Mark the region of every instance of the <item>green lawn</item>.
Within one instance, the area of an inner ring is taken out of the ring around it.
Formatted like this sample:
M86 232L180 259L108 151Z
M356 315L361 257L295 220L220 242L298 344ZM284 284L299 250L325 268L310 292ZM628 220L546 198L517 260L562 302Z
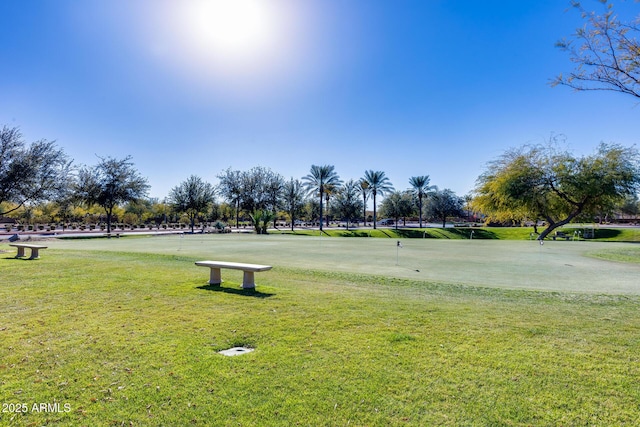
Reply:
M15 260L13 250L0 256L0 404L0 425L21 426L328 425L382 426L393 425L637 425L640 421L640 362L640 291L636 283L640 267L634 260L640 255L629 243L551 242L541 246L534 242L407 240L400 249L383 239L339 239L297 236L237 236L233 235L50 241L38 261ZM256 274L257 292L239 290L241 271L223 271L224 285L218 288L205 285L209 270L193 266L196 259L240 259L274 264L274 270ZM217 351L237 345L253 346L255 352L237 357L220 356ZM475 274L450 271L450 280L434 280L458 261L456 270L484 268ZM36 411L41 404L59 404L60 412ZM522 285L523 276L536 270L541 271ZM27 413L15 414L16 405L26 405ZM575 280L579 269L589 271ZM554 285L543 283L555 276Z
M582 241L549 241L542 245L535 241L525 240L468 239L338 238L323 236L297 236L273 234L264 236L249 234L195 235L109 239L92 239L53 241L48 244L53 248L68 249L105 250L123 252L152 253L188 256L193 260L216 259L231 261L244 260L248 262L292 268L308 267L309 269L382 276L447 284L559 291L607 293L640 293L638 282L638 266L631 263L613 265L609 259L587 257L591 252L623 250L635 246L626 243ZM399 240L403 248L396 246ZM257 274L258 282L263 274Z
M398 229L392 228L364 229L329 228L322 231L323 236L338 237L362 237L385 238L419 238L452 239L499 239L522 240L530 240L534 228L518 227L478 227L474 228L468 227L442 228L405 228L399 227ZM279 231L283 234L288 234L310 236L319 236L321 231L314 229L289 231L284 229Z

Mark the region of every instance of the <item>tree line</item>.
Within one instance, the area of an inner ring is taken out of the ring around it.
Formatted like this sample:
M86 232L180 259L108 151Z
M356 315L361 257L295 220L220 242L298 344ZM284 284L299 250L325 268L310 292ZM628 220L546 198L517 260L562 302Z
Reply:
M238 227L241 220L250 222L259 234L279 220L287 222L292 229L299 222L314 223L322 230L331 219L345 222L348 229L354 223L371 224L376 229L380 216L392 219L396 227L401 218L415 217L422 228L424 219L446 223L447 218L470 216L473 212L488 221L510 224L543 223L548 227L539 235L542 239L553 230L572 221L592 221L596 218L621 211L636 216L639 210L638 191L640 184L640 157L635 147L624 147L613 144L601 144L593 155L578 157L560 149L561 145L556 139L547 145L527 146L509 150L489 164L470 195L460 197L450 190L431 185L429 175L411 176L407 190L396 190L384 171L366 170L361 178L342 181L333 165L312 165L308 174L300 179L288 179L266 167L258 166L245 171L226 169L217 176L219 182L215 185L194 174L171 189L166 199L162 201L148 199L149 182L137 170L131 159L99 158L97 165L74 167L64 152L53 143L43 140L27 144L18 129L5 126L0 132L0 215L20 215L27 220L34 209L46 210L51 222L56 217L64 223L78 218L78 212L88 218L92 208L100 208L99 222L105 222L107 232L111 233L113 221L122 222L127 217L148 222L187 221L193 233L196 224L220 220L232 222ZM367 210L369 201L373 210L372 218L368 218Z
M147 199L149 183L136 169L130 157L119 159L109 157L99 158L97 165L74 167L65 152L52 142L42 140L27 145L18 129L4 126L0 132L0 215L20 215L29 220L29 213L38 208L47 212L51 221L56 217L62 221L76 219L80 207L86 209L80 213L87 217L92 207L100 207L107 231L111 233L112 223L136 212L147 220L157 222L184 217L193 231L196 223L221 219L234 221L237 228L241 219L250 220L257 232L265 232L272 221L274 226L277 220L285 220L292 227L299 221L316 223L321 229L334 219L346 222L347 229L351 224L370 221L376 229L379 214L393 219L417 216L422 227L424 217L443 219L463 214L464 200L449 190L439 191L436 186L431 186L428 175L412 177L406 191L396 191L384 171L367 170L361 179L342 182L333 165L312 165L309 174L299 179L287 179L267 167L258 166L245 171L226 169L217 176L219 181L215 186L196 175L192 175L171 189L166 199L161 202ZM373 218L367 218L367 209L370 200L373 204ZM146 209L146 216L140 213Z

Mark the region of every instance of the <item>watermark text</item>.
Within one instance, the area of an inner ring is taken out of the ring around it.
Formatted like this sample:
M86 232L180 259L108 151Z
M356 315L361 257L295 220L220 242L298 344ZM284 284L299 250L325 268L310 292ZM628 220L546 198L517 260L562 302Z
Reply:
M54 403L46 403L42 402L38 403L32 403L15 402L11 403L2 403L0 411L2 413L63 413L71 411L71 405L68 403L52 402Z

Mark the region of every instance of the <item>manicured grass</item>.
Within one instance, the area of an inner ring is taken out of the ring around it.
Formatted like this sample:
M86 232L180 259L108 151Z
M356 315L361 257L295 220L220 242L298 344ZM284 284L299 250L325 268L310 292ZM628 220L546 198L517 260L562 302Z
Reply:
M577 292L640 294L637 266L627 264L613 265L608 261L586 257L587 253L597 251L624 250L633 245L622 243L605 243L590 241L549 241L542 245L535 241L523 240L470 239L334 238L325 236L257 235L253 234L231 235L178 235L140 238L64 240L47 242L50 248L100 250L191 256L193 261L210 259L228 261L242 261L282 267L379 275L431 282L479 286ZM399 240L403 248L396 246Z
M218 236L206 238L176 238L123 239L107 241L51 242L39 261L12 260L13 251L1 258L0 315L0 403L26 403L27 414L0 412L0 426L193 425L635 425L640 423L638 376L640 372L640 297L633 295L609 295L602 293L546 292L476 286L397 276L389 269L327 268L336 259L324 249L337 250L333 242L343 243L355 256L385 250L384 241L371 247L368 239L326 239L284 236ZM243 254L251 261L282 251L285 259L271 271L256 274L257 292L239 290L241 272L223 271L224 285L219 288L206 285L208 270L193 266L194 259L214 251L222 257ZM424 247L404 246L419 259L420 250L437 248L431 253L455 254L465 249L484 252L489 273L494 265L489 249L504 246L514 257L530 258L528 242L476 242L483 245L427 240ZM576 242L559 242L543 246L551 258L577 263L587 249L606 247ZM228 358L216 352L239 344L256 348L251 354ZM33 404L60 402L62 413L33 412ZM592 262L638 272L635 265L585 259L585 267ZM283 241L299 254L286 253ZM521 277L512 272L514 283Z
M640 247L634 247L630 246L628 247L618 248L614 249L606 250L595 251L587 254L595 258L621 262L640 264Z

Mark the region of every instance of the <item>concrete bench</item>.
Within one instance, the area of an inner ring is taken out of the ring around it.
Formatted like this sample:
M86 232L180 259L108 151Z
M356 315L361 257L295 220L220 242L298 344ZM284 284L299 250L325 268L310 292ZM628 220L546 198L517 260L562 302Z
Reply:
M553 237L553 240L560 239L565 239L566 241L571 240L573 236L567 234L561 231L559 231L555 233Z
M25 249L27 248L31 249L31 255L29 259L39 259L39 250L48 248L46 246L33 244L23 243L13 243L9 245L17 248L17 253L16 258L20 258L25 257Z
M221 276L221 268L240 270L244 272L242 288L247 289L251 289L255 288L254 272L269 271L273 266L230 262L218 261L198 261L194 263L198 266L210 268L210 277L209 284L214 285L218 285L222 283Z

